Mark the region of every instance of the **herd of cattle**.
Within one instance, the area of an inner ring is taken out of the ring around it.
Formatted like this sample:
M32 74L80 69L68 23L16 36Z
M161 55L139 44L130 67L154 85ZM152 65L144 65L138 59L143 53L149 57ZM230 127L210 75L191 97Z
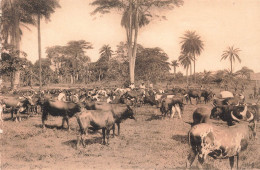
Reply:
M192 89L174 88L169 90L145 89L130 89L126 88L106 89L86 89L82 88L78 89L56 90L58 89L46 90L40 92L32 91L18 91L14 94L5 94L0 97L0 120L2 120L3 111L11 113L11 120L21 121L21 114L27 114L28 117L34 114L41 114L42 120L42 127L45 128L45 123L49 115L62 117L62 128L66 120L68 129L70 129L69 122L69 118L76 117L79 128L79 132L77 138L77 148L81 142L84 148L86 139L89 130L97 130L102 129L103 138L102 143L109 144L110 131L113 130L113 135L115 135L115 124L118 128L118 136L120 133L120 124L123 120L130 119L135 119L135 108L147 104L158 107L162 114L162 118L170 117L172 118L176 112L181 120L184 109L195 100L196 104L201 103L211 103L213 107L211 110L200 104L193 113L193 120L190 131L188 133L188 138L191 148L186 165L189 169L197 155L200 168L208 155L214 158L229 158L231 168L233 168L234 162L234 157L237 156L237 168L238 166L239 151L246 150L250 138L257 138L256 132L257 124L259 120L259 104L246 102L245 97L240 94L234 94L228 91L223 91L219 94L214 94L210 89ZM215 119L227 122L227 126L222 126L210 123L210 119ZM58 100L58 96L62 93L66 95L65 100Z

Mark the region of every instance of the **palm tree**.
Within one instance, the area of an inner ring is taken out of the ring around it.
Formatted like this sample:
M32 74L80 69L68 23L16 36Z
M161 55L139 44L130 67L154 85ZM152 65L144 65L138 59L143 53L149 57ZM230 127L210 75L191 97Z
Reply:
M176 68L179 67L179 64L177 60L173 60L171 65L174 67L174 79L176 76Z
M186 31L184 35L184 37L181 37L182 41L181 42L181 49L182 53L192 56L194 65L194 81L196 84L196 76L195 67L196 55L199 56L204 48L204 46L203 41L202 41L200 36L195 33L197 32L193 31Z
M111 59L113 52L114 51L110 49L112 48L108 45L103 45L99 51L100 57L103 58L108 61Z
M238 51L242 51L238 48L234 48L233 45L231 48L230 46L226 49L228 50L223 51L223 53L221 59L221 60L226 59L224 60L229 59L231 65L231 69L230 72L233 73L233 62L235 62L236 58L241 64L241 60L238 54L240 52Z
M191 61L192 61L190 56L182 53L181 54L179 57L179 61L180 63L184 68L185 70L186 68L186 75L187 85L188 83L188 70L191 65Z
M114 1L108 0L95 0L90 4L98 7L91 13L94 14L99 13L103 14L108 13L114 9L122 12L121 26L125 27L126 33L129 63L130 77L130 82L134 84L135 74L135 65L137 49L137 40L140 28L148 24L153 15L154 9L173 9L174 7L178 7L183 4L183 0L176 0L172 1L166 0L148 0L150 1L144 0L112 0ZM154 14L155 17L160 15ZM161 16L164 17L166 16Z
M50 20L50 15L55 12L55 8L59 8L60 6L57 0L27 0L27 3L24 4L24 9L29 12L31 16L35 16L37 21L38 39L38 47L39 65L39 73L40 89L41 91L42 85L42 77L41 56L41 37L40 22L42 17L46 18L44 19L46 20Z

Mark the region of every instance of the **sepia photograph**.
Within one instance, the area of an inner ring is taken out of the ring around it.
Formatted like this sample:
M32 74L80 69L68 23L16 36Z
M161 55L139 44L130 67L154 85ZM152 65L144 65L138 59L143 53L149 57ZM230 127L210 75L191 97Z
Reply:
M224 170L235 169L260 170L260 52L260 0L0 0L0 145L0 170L32 169L55 170L133 170L137 169L148 170L182 170L187 169Z

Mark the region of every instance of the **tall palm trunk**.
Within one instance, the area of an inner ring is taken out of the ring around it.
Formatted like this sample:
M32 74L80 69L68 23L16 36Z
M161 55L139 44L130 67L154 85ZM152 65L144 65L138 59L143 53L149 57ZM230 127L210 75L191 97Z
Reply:
M188 66L186 69L186 81L188 85Z
M40 24L40 14L37 15L37 19L38 25L37 23L38 37L38 48L39 64L39 82L40 86L39 89L41 92L42 88L42 68L41 53L41 39Z
M233 73L232 64L232 58L230 59L231 67L231 71L229 72Z
M13 9L14 10L13 14L14 12L14 22L13 33L12 37L11 44L13 44L15 49L18 51L18 57L20 57L20 30L19 17L17 13L18 12ZM10 87L16 89L17 89L20 83L20 72L19 68L16 69L18 70L14 72L14 76L12 82L13 80L13 87Z
M194 82L196 85L196 78L195 65L195 54L194 56Z

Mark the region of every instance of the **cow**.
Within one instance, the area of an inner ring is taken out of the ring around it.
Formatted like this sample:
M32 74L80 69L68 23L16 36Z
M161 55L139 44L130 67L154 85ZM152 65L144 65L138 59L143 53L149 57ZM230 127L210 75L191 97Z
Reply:
M20 113L27 113L29 105L33 105L34 104L31 98L32 97L28 97L24 96L22 97L16 96L6 96L1 99L1 103L5 105L6 108L10 108L11 110L11 119L15 118L14 117L14 113L16 115L15 119L16 123L17 121L21 121Z
M189 102L190 100L190 104L192 104L191 99L191 98L195 98L196 100L196 104L198 104L201 100L201 94L202 94L201 90L197 89L190 89L187 94L188 96L187 95Z
M3 122L3 113L5 105L1 104L0 105L0 122Z
M183 111L184 106L183 101L184 100L180 97L176 97L178 96L171 98L166 98L162 99L161 103L160 104L160 110L161 112L164 117L164 118L168 115L166 114L170 114L170 115L172 119L174 115L177 111L179 118L181 118L181 114Z
M210 110L206 107L199 107L195 109L193 113L193 124L192 122L191 126L194 126L201 123L209 123L211 113Z
M212 91L206 90L202 90L201 93L201 97L205 98L204 99L205 104L209 102L215 95Z
M77 149L81 140L83 146L85 147L86 146L85 141L88 129L90 128L93 130L97 130L102 129L103 138L102 139L102 144L106 144L109 145L109 138L110 130L115 130L115 126L113 125L117 124L118 126L118 135L119 133L120 127L120 123L128 118L133 119L135 119L133 110L130 106L126 105L121 105L115 104L116 105L111 104L110 108L106 106L106 108L102 110L101 109L97 110L84 110L80 113L75 114L80 130L80 135L78 135L77 140ZM105 138L107 138L107 142L106 143Z
M187 160L186 164L186 168L190 168L196 156L198 156L199 168L202 168L202 164L203 164L207 156L209 156L215 159L220 159L229 158L230 165L232 170L234 163L234 157L237 156L237 170L238 166L239 155L240 151L246 150L250 139L252 138L252 129L248 122L244 122L238 124L234 126L227 127L212 125L214 124L202 123L198 124L192 127L188 133L189 144L191 147Z
M62 122L62 128L64 128L64 124L65 120L67 122L68 130L70 130L69 122L69 118L73 117L76 113L81 111L82 106L78 103L71 102L67 102L55 100L45 99L47 98L42 98L40 102L40 104L42 108L42 126L44 130L45 128L45 121L46 121L49 114L53 116L59 116L63 117Z

